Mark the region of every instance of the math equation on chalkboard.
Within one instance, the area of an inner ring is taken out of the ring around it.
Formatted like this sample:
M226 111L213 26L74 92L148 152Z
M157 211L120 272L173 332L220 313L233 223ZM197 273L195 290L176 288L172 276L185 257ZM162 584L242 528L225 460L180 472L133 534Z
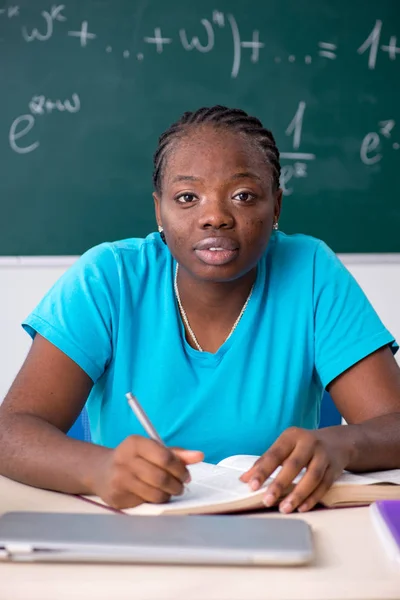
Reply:
M299 92L293 92L279 135L282 163L281 186L285 195L289 196L296 192L296 186L316 169L319 159L318 146L329 145L320 132L311 131L321 105L331 99L323 84L318 90L323 97L319 102L310 91L315 80L328 81L332 72L332 88L339 89L347 84L338 80L338 74L352 63L355 75L362 73L363 82L372 77L377 90L376 96L360 89L353 102L369 101L371 109L363 131L359 131L355 144L358 161L363 168L376 171L390 153L400 158L400 137L399 116L392 107L378 101L383 69L386 83L392 77L392 83L387 85L399 98L400 64L400 19L387 21L380 17L378 3L363 27L350 37L334 26L308 28L299 44L300 28L291 28L296 35L278 44L279 32L271 36L271 24L258 6L266 7L267 2L249 4L245 19L242 10L235 11L236 2L224 2L225 8L202 3L204 11L196 1L196 17L187 18L192 4L185 2L186 12L179 10L174 15L174 4L166 11L150 10L152 2L132 3L138 5L132 16L131 29L125 23L130 17L125 5L122 16L118 16L119 3L109 3L109 26L97 15L103 2L82 2L78 5L32 2L20 5L7 2L0 5L0 51L18 47L20 62L38 47L60 54L59 70L67 69L70 52L79 53L83 64L87 55L102 61L104 72L127 77L131 73L140 78L140 71L172 72L176 61L202 56L202 69L212 72L218 59L217 81L231 90L237 90L238 99L248 81L260 83L260 72L267 82L270 73L276 80L285 79ZM7 151L25 157L40 151L46 141L39 123L54 121L61 131L74 126L73 121L83 113L89 118L93 109L83 87L81 71L74 82L74 76L68 76L70 88L66 92L64 84L59 93L46 83L46 76L41 76L35 85L35 92L24 97L19 111L12 115L5 127ZM197 75L194 68L186 85L196 87ZM21 67L20 77L26 77L26 71ZM143 12L150 9L147 19L143 19ZM319 144L312 142L319 134ZM280 101L277 97L275 104L279 107Z

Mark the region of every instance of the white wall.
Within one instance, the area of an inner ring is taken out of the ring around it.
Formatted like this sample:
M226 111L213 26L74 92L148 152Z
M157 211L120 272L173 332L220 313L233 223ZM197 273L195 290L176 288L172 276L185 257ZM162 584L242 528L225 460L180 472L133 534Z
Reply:
M43 266L38 266L38 260L24 260L0 258L0 393L0 404L19 369L30 346L31 340L27 333L20 326L21 321L28 315L44 294L61 275L67 269L66 264L72 264L72 258L67 261L47 260L42 260Z
M0 334L1 338L0 351L0 402L4 397L11 383L22 363L30 345L30 337L20 328L20 323L55 281L73 261L75 257L66 257L30 259L0 258ZM399 305L400 289L400 255L343 255L341 258L362 287L385 324L397 339L400 340L400 309Z

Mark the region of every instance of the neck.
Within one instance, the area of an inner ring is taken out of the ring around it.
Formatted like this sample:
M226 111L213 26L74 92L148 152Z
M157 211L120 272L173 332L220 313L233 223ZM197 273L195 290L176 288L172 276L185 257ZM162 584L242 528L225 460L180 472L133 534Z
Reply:
M213 282L201 281L193 278L181 267L177 273L177 285L182 306L185 312L191 328L195 335L202 349L214 353L224 342L231 332L233 326L249 296L256 277L256 267L242 277L228 282ZM186 326L186 340L196 349L196 345Z
M211 312L219 312L222 308L227 312L230 308L241 307L246 300L255 281L256 277L256 267L238 279L226 282L216 282L200 280L193 278L182 267L178 267L177 280L181 301L185 303L184 307L186 311L191 309L204 310Z

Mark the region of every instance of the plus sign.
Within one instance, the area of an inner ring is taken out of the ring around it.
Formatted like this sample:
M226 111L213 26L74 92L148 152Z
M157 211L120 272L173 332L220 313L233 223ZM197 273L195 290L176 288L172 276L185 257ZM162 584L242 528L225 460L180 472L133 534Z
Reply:
M8 17L10 18L14 17L19 16L19 6L10 6L8 9Z
M19 16L19 10L20 10L19 6L9 6L7 10L5 9L0 9L0 15L6 13L7 11L7 17L10 18Z
M259 42L259 31L254 29L253 34L252 41L246 42L241 42L241 46L244 48L252 48L252 51L251 60L253 63L257 63L259 58L259 49L264 47L264 43Z
M388 46L383 46L382 44L381 48L383 51L387 51L391 60L393 60L396 58L396 54L400 53L400 48L396 46L397 42L397 37L395 36L391 36Z
M169 44L173 41L172 40L171 38L163 38L161 33L161 29L158 27L154 29L154 37L145 37L144 40L146 43L155 44L157 53L162 53L163 51L163 45L165 44Z
M80 41L81 47L85 47L87 44L87 40L90 39L95 39L96 35L88 32L88 23L87 21L83 21L81 26L81 30L79 31L70 31L69 30L68 35L72 37L79 37Z

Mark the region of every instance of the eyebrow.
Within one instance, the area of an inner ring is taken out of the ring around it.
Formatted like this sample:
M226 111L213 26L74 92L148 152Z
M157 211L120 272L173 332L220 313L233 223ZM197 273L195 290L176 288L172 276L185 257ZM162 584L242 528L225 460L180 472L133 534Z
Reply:
M233 175L232 178L233 180L245 178L250 178L255 179L259 181L262 181L261 176L260 178L257 174L250 171L245 171L247 172L240 172Z
M234 180L246 178L251 178L259 181L263 180L256 174L249 171L236 173L230 179ZM178 175L173 179L172 183L180 182L185 181L197 182L202 180L201 178L193 176L187 175Z
M200 181L201 179L197 177L186 175L178 175L173 179L172 183L183 181Z

